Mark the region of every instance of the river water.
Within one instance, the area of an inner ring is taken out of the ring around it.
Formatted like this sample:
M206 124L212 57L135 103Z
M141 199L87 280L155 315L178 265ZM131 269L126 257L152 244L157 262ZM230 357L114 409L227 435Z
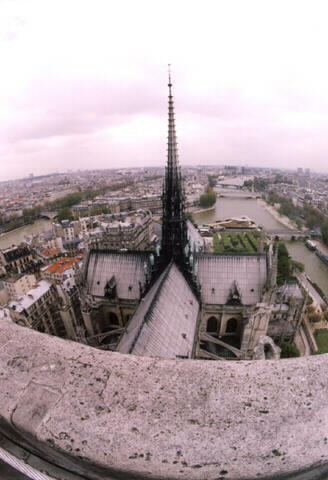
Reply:
M41 219L32 224L27 225L18 229L0 235L0 248L7 248L13 245L17 245L24 241L26 236L34 234L41 233L47 230L51 229L52 221L45 219Z
M249 217L259 225L268 229L272 229L276 228L280 230L285 228L261 205L261 201L255 199L235 198L224 197L218 199L214 209L210 211L194 214L195 221L199 224L210 223L219 220L223 220L232 217L239 217L245 215ZM289 253L296 261L302 262L305 266L305 271L313 281L317 283L328 297L328 267L311 251L299 240L294 242L286 242Z
M287 249L292 258L304 264L305 268L305 271L314 282L318 284L324 293L328 296L328 266L323 263L315 254L314 252L305 247L304 243L299 241L286 242Z
M217 220L224 220L228 218L235 217L247 216L257 224L266 228L280 230L282 229L287 229L273 217L261 204L261 200L253 199L229 197L220 197L215 204L215 209L199 213L193 215L197 224L203 224L215 222Z

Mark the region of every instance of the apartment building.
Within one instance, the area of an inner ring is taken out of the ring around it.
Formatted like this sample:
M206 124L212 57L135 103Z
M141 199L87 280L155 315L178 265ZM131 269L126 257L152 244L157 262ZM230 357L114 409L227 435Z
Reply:
M42 332L63 337L67 336L66 330L56 306L58 303L58 295L55 286L45 280L41 280L36 286L23 295L8 303L10 315L14 322L20 325L35 329Z
M7 292L9 298L13 298L19 296L25 295L29 290L31 290L36 283L36 278L34 274L14 274L6 276L3 280L3 285Z
M32 253L29 247L24 245L16 246L5 249L0 249L0 262L3 267L7 270L15 270L19 271L23 270L32 262L33 258Z

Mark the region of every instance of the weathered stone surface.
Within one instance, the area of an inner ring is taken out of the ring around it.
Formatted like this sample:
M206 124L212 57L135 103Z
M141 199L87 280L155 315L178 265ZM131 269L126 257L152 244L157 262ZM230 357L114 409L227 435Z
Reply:
M265 347L269 347L269 351L267 355L269 359L279 360L280 358L281 349L276 345L275 344L272 338L266 335L262 335L259 339L254 349L252 359L255 360L265 360L266 356Z
M7 338L0 348L0 429L12 437L15 431L38 449L43 445L46 457L92 479L105 478L236 479L257 478L271 475L276 478L283 473L301 471L316 464L324 465L328 458L328 404L327 355L275 361L221 362L186 360L160 360L104 352L3 322L0 326L0 338Z
M32 381L28 385L20 397L12 417L12 422L19 430L29 432L37 431L38 427L43 421L48 412L53 408L60 398L60 393L50 389L50 388L36 383Z

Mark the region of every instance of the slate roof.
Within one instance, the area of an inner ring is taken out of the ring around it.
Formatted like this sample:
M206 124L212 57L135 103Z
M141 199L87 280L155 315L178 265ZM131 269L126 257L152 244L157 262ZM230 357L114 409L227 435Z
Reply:
M115 276L117 296L121 299L135 300L140 298L140 294L139 281L143 287L146 281L144 270L144 261L148 262L149 254L141 252L114 252L103 250L95 250L90 252L88 260L86 282L87 288L87 292L95 296L104 297L104 289L108 280Z
M175 264L171 263L164 271L142 301L128 324L127 328L118 345L117 350L121 353L129 353L146 356L172 358L179 356L191 358L192 354L199 312L199 304L183 275Z
M197 255L198 269L198 279L202 281L202 288L201 293L203 302L210 304L226 304L231 288L233 288L235 281L241 296L241 303L244 305L251 305L261 301L262 292L267 280L267 267L265 254L261 254L249 255L245 254L219 255L207 255Z

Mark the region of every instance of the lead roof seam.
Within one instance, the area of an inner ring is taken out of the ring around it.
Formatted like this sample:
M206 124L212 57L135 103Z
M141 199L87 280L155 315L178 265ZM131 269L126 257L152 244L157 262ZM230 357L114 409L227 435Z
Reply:
M137 333L131 346L129 350L129 353L131 353L140 335L144 325L147 321L148 317L152 311L155 304L156 304L158 296L164 281L166 279L169 272L173 264L172 260L167 268L165 273L163 272L164 274L156 290L149 306L140 325Z

